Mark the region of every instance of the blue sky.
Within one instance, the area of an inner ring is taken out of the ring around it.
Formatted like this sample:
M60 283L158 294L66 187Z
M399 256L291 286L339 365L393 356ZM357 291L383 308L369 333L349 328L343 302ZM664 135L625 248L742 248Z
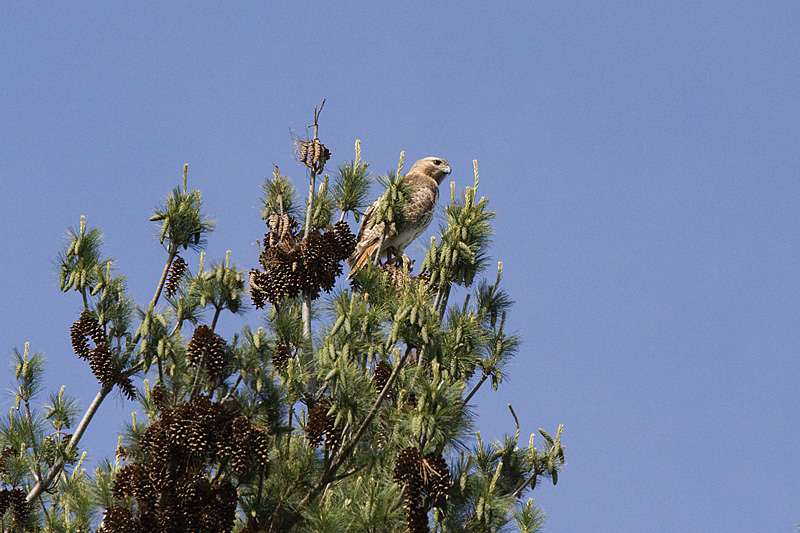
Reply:
M508 323L526 339L506 384L479 392L479 429L490 439L515 430L506 404L513 403L525 434L563 423L568 465L557 486L542 486L532 494L549 515L547 531L793 531L800 518L800 385L800 237L800 6L795 2L538 2L510 3L294 3L283 9L261 3L8 3L0 9L0 245L5 254L0 267L0 349L4 354L29 342L48 357L48 386L79 397L85 408L98 388L87 366L71 352L68 329L80 310L79 297L60 294L50 260L59 251L66 226L78 226L81 214L105 232L105 253L114 257L139 302L148 302L165 260L148 219L159 200L180 182L184 162L218 225L206 252L211 260L226 253L245 270L256 265L255 241L264 232L257 205L260 184L276 164L303 187L306 172L294 159L290 131L301 134L324 96L320 133L336 164L351 159L356 138L376 173L395 168L401 149L409 161L430 155L448 158L459 190L472 183L472 159L480 162L480 193L498 213L493 258L504 262L504 283L516 302ZM118 398L104 403L85 442L94 459L112 451L119 425L135 406ZM261 321L255 312L224 319L224 332ZM4 388L12 378L6 367L0 375Z

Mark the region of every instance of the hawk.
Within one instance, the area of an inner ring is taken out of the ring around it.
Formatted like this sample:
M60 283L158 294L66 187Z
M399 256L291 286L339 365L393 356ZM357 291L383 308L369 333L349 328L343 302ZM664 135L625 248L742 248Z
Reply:
M402 259L404 248L422 234L432 221L439 195L439 185L451 169L447 161L441 158L427 157L416 162L405 177L405 184L409 186L410 199L404 210L404 219L400 224L392 223L386 229L386 222L379 222L373 226L373 216L383 197L374 201L367 209L361 223L356 240L357 244L355 250L347 260L351 270L348 277L352 277L356 272L375 256L385 230L386 232L380 252L380 258L388 260L391 255Z

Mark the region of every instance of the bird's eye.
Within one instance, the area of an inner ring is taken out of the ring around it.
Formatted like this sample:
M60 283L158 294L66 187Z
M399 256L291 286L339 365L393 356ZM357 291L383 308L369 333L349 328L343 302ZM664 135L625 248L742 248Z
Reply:
M437 166L442 164L442 161L437 159L437 160L434 161L434 164L437 165Z

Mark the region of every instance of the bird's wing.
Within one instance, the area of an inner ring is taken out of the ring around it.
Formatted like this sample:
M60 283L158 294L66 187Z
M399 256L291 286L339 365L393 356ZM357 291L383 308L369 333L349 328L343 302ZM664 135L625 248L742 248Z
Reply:
M354 251L348 259L348 265L353 269L358 269L367 261L372 257L379 242L386 228L386 222L380 222L373 225L374 216L375 212L382 202L383 197L381 196L372 203L367 209L362 220L356 239L357 244ZM396 233L395 224L390 224L386 234L385 243L389 241Z
M371 229L372 221L374 213L382 201L383 197L381 196L376 199L372 204L368 206L362 218L360 226L356 238L356 242L360 243L366 232L367 232Z

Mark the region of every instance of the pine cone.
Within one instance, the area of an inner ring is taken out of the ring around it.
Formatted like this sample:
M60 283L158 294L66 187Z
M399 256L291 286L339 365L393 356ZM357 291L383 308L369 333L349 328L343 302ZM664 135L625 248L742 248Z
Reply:
M218 335L213 332L209 326L202 325L195 329L192 338L188 344L188 349L187 356L191 365L196 367L202 363L205 355L205 369L208 374L210 380L215 380L221 372L223 367L226 344L224 340Z
M429 272L422 272L416 276L415 275L415 279L416 279L423 283L428 284L430 283L431 276Z
M71 327L71 340L75 353L82 359L89 361L91 370L100 383L107 386L119 386L124 395L131 400L135 397L135 390L130 379L121 372L114 368L111 360L111 356L104 328L89 311L84 311L78 320ZM94 349L90 349L89 337L95 345Z
M264 238L264 250L259 257L259 262L264 271L253 270L250 275L251 297L256 307L263 307L265 301L275 304L285 298L302 292L316 298L322 290L329 292L333 287L338 276L342 274L342 261L349 257L355 245L355 240L346 223L338 222L333 231L314 229L304 240L298 241L296 233L298 223L288 215L281 217L274 213L267 219L272 231Z
M396 461L394 473L394 481L404 487L406 516L410 532L428 531L427 509L424 503L424 497L429 495L431 503L435 506L440 507L444 505L452 482L450 472L446 462L441 454L428 454L423 459L417 447L409 447L401 450Z
M388 381L391 374L393 370L392 366L386 361L380 361L376 366L374 371L373 378L373 382L375 386L377 392L381 392L385 386Z
M308 416L306 424L306 438L311 445L316 447L320 445L327 426L327 412L329 406L324 405L324 401L320 401L313 407L308 410Z
M300 161L304 163L308 163L308 157L309 147L311 143L308 141L306 141L301 144L300 149Z
M326 432L325 443L325 448L332 451L337 449L340 445L342 440L342 429L335 426L335 416L327 416L325 431Z
M341 428L336 427L335 422L335 416L327 415L333 403L330 398L324 398L320 400L308 410L308 417L306 425L306 437L311 445L316 447L320 445L324 435L325 441L325 448L328 450L335 450L341 443L342 435Z
M252 269L250 273L250 279L249 277L251 295L251 299L257 309L262 309L267 298L267 294L262 287L264 287L266 282L266 275L262 272L255 269Z
M323 232L317 229L310 232L308 236L301 244L303 259L303 291L315 299L323 289L328 293L333 287L337 277L342 274L342 259L338 259L337 238L336 233L329 231Z
M135 527L139 524L134 519L130 510L122 507L114 506L116 507L110 507L105 510L102 526L104 531L110 533L130 533L142 531L140 527Z
M232 410L217 402L212 402L209 396L200 394L191 398L189 402L175 407L163 406L158 417L145 432L139 442L139 449L134 455L135 462L122 468L115 477L111 493L118 499L133 497L136 503L135 514L123 508L112 507L106 510L105 524L109 524L108 531L166 531L229 532L233 529L237 500L237 491L229 482L213 483L208 479L207 466L224 459L240 473L248 472L255 466L264 467L268 464L270 443L267 428L255 428L246 417L235 414Z
M255 271L255 275L251 275L251 287L255 287L262 294L252 294L254 302L258 303L258 300L263 293L264 299L274 304L278 303L287 296L293 296L300 292L302 284L301 279L302 253L296 245L288 242L283 242L278 246L268 249L260 255L259 260L265 272Z
M165 287L166 297L172 297L176 292L183 275L187 269L187 263L177 254L170 267L169 275Z
M351 231L349 225L343 220L336 223L334 227L336 254L337 261L344 261L352 254L356 246L356 239Z
M168 399L166 390L163 385L160 383L153 387L152 392L152 399L154 403L158 406L159 410L167 406Z
M7 473L6 468L5 461L6 463L7 458L17 456L16 451L11 446L6 446L0 453L0 477L6 473Z
M114 383L114 369L111 362L111 356L107 344L101 344L91 351L90 368L97 379L100 383L105 385Z
M417 499L407 499L405 507L407 521L410 533L429 533L428 516L421 504Z
M70 328L72 346L76 354L83 360L89 360L91 357L91 349L89 345L88 338L95 336L99 340L104 340L105 335L99 335L98 329L102 330L97 321L89 311L83 311L80 317Z
M15 515L15 521L20 525L24 524L27 520L28 514L28 508L25 490L16 488L18 489L4 489L0 490L0 518L10 506L13 510Z
M244 416L239 416L234 419L233 423L231 445L231 458L230 462L231 466L237 473L241 474L245 473L252 457L251 442L251 428L250 423Z
M102 384L110 387L117 385L128 400L135 399L135 389L130 378L113 366L108 345L104 341L91 351L90 360L90 367L97 380Z
M269 458L270 444L268 432L260 430L253 430L250 435L253 453L252 458L259 467L264 468L269 464Z
M452 482L448 465L441 454L431 454L425 455L425 460L429 474L427 477L426 491L432 498L434 506L441 507L445 504Z
M105 331L103 326L99 324L97 320L87 311L84 311L83 315L87 325L87 334L89 335L96 346L107 342Z
M299 224L293 216L286 213L282 215L273 212L268 216L267 224L270 229L270 233L265 235L264 244L265 250L273 247L282 242L292 242L296 241L296 234L299 227Z
M400 451L396 461L393 478L396 483L403 485L420 484L420 468L422 461L422 457L418 449L414 447L407 447Z
M273 366L279 369L285 367L289 360L291 356L289 347L284 344L276 344L273 350L272 361Z

